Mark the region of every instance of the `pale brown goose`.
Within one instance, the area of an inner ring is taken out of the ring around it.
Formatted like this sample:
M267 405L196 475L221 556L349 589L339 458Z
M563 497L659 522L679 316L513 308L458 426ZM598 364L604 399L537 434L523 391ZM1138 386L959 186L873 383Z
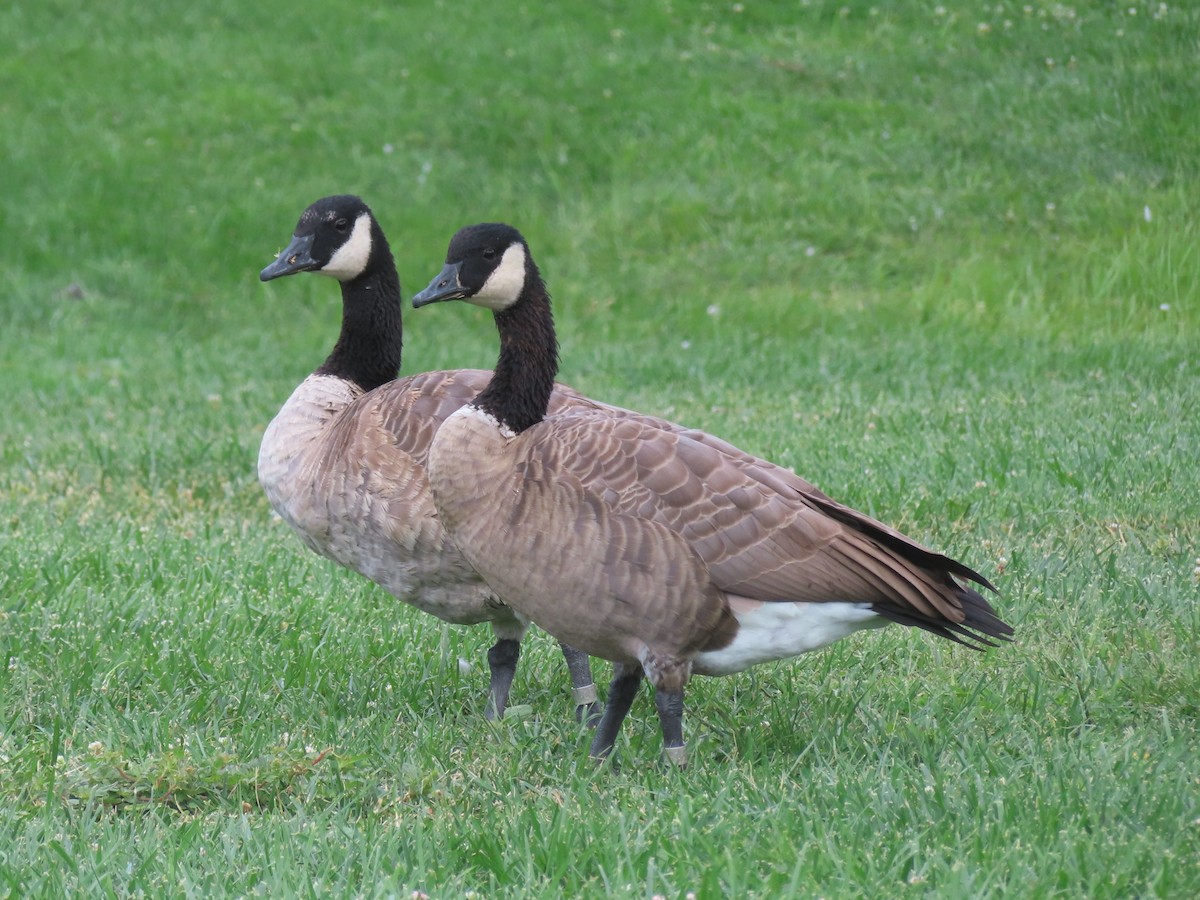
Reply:
M447 622L461 624L491 623L496 639L488 654L490 683L487 717L503 715L528 621L498 598L457 551L436 516L425 472L427 453L438 424L484 388L490 373L479 370L435 371L397 380L402 341L400 284L390 248L373 213L359 197L346 195L321 198L302 213L289 245L259 275L263 281L310 270L340 281L343 307L341 333L328 359L299 385L263 433L257 472L271 505L311 549L372 580L397 598ZM598 707L587 655L562 645L573 683L577 717L590 716ZM580 395L558 387L550 404L556 408Z
M597 408L547 409L559 361L549 296L523 237L509 225L485 224L462 229L452 239L443 271L413 299L414 307L457 298L493 310L502 348L492 379L477 397L443 422L430 450L429 471L436 508L459 548L502 598L562 641L614 662L614 681L590 753L607 756L644 674L653 683L667 756L680 765L687 760L681 722L684 687L692 673L719 675L814 650L859 630L899 621L976 648L1013 634L984 598L955 577L993 587L978 573L831 499L798 476L700 432L691 432L650 419L619 418ZM495 504L483 508L475 499L483 489L493 492Z

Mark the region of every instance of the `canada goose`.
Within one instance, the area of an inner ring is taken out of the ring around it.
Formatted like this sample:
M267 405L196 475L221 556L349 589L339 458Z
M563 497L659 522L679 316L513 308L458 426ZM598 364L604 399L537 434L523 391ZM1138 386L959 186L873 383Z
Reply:
M340 337L327 359L297 387L264 432L258 462L258 476L272 507L309 548L374 581L396 597L451 624L491 623L497 641L488 652L490 679L487 718L503 716L528 621L498 598L453 546L436 515L425 472L428 449L438 424L482 389L491 373L479 370L436 371L396 380L401 360L402 330L400 284L390 248L374 215L359 197L344 195L320 199L302 213L289 244L260 274L262 282L308 270L334 277L341 283L343 313ZM588 657L563 644L579 718L599 710ZM559 387L550 405L556 407L579 395Z
M608 755L644 674L653 683L667 757L680 765L687 763L681 723L684 689L692 673L721 675L817 649L856 631L893 622L915 626L977 649L1013 634L980 594L955 580L955 576L995 590L981 574L832 499L786 470L702 433L613 417L601 408L547 410L559 360L549 296L524 238L510 225L484 224L461 229L449 244L445 268L413 301L415 307L458 298L493 311L501 348L493 377L476 398L443 421L430 450L429 474L438 514L464 555L504 600L561 640L614 663L614 680L590 751L594 758ZM485 488L496 500L486 510L473 500Z

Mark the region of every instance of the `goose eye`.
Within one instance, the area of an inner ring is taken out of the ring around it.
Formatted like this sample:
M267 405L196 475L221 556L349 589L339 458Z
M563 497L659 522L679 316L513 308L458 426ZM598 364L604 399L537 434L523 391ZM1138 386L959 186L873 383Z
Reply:
M349 223L347 218L339 218L334 224L335 230L340 233L344 233L347 231Z
M482 254L485 260L489 260L493 259L497 256L497 251L492 247L488 247L483 250Z

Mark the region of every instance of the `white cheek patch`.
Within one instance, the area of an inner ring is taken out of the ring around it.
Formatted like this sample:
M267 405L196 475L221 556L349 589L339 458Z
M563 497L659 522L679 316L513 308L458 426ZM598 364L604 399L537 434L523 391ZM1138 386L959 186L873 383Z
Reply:
M518 242L509 246L505 251L500 262L479 291L467 299L471 303L496 311L502 310L516 303L524 289L526 272L526 255L524 246Z
M333 255L328 263L319 270L322 274L330 275L341 281L348 281L360 276L365 269L372 249L371 223L369 214L363 212L357 218L349 238Z

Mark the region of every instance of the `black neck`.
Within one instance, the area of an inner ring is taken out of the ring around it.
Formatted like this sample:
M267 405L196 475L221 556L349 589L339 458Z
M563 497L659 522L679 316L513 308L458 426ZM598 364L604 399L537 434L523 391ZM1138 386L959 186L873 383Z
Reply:
M530 263L525 290L516 304L494 315L500 338L500 353L492 379L473 402L474 406L490 414L517 434L540 422L546 413L558 368L558 350L549 296L534 266Z
M332 375L352 381L367 392L396 378L401 364L403 331L399 280L389 249L377 246L375 254L383 253L383 260L372 264L364 274L351 281L342 283L343 309L342 328L337 344L315 374Z

